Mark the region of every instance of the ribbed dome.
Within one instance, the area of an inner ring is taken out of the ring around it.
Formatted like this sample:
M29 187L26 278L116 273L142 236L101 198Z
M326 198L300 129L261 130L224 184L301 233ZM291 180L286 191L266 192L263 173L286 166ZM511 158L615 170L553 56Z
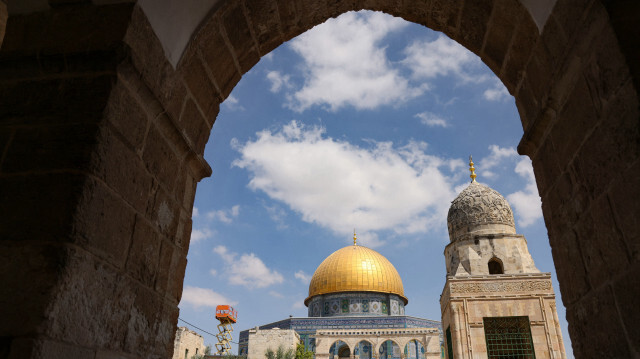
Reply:
M466 189L462 191L452 203L449 210L447 219L449 235L452 242L469 234L479 235L482 234L516 234L513 214L511 208L505 198L498 192L484 185L478 183L473 181Z
M330 293L351 292L370 292L391 293L400 296L406 305L408 301L404 294L402 280L394 266L383 256L374 250L358 245L352 245L338 250L327 257L318 267L314 273L309 286L309 297L304 301L306 305L313 296Z

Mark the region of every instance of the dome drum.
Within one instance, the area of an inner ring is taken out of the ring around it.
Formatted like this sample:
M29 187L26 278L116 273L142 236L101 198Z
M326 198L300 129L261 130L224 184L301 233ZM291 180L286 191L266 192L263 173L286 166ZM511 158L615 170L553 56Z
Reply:
M314 317L360 316L385 316L404 315L404 301L399 295L370 292L348 292L344 293L337 293L314 296L308 304L308 317Z

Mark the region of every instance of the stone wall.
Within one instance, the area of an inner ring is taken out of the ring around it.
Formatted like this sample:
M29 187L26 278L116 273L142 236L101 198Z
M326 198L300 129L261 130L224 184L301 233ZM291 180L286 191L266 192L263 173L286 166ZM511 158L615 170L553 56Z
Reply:
M53 353L68 357L166 357L171 355L191 228L190 220L196 183L211 172L201 155L221 104L246 71L277 46L322 22L350 10L380 10L443 32L482 58L515 98L524 132L518 151L532 159L576 357L631 357L640 355L640 308L636 305L640 274L640 200L640 132L638 92L640 81L638 1L561 0L545 2L548 18L538 25L521 2L514 0L419 1L371 0L363 1L219 0L200 24L175 68L168 60L142 9L133 2L50 1L24 2L43 6L31 12L10 13L10 7L0 3L0 24L5 24L0 52L0 216L0 271L3 289L0 293L0 352L11 358L41 358Z
M262 330L255 328L249 330L247 359L264 359L266 351L270 349L276 352L280 346L285 350L293 350L295 354L296 346L300 342L300 338L296 331L291 329L280 329L276 328L272 329Z
M185 327L179 327L176 333L174 344L174 350L172 359L189 359L198 354L203 355L205 350L204 338L196 332L192 331Z

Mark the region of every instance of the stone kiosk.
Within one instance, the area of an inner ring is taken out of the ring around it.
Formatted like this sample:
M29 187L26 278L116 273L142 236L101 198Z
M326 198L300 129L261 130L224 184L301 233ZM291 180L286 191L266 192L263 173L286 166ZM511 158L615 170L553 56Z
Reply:
M473 164L470 158L471 183L452 203L447 218L450 241L444 251L447 270L447 278L440 300L442 316L442 325L445 332L445 358L451 359L472 358L566 358L556 307L550 273L541 273L536 267L529 253L525 237L517 234L511 209L505 198L496 191L476 182Z

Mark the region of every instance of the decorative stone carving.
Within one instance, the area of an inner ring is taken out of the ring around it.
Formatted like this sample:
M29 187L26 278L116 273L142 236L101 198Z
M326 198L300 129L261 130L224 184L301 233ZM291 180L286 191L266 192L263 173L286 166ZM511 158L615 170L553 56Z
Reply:
M498 192L486 186L473 181L469 186L460 193L450 206L447 219L449 232L452 240L456 238L458 231L465 230L480 225L504 225L513 227L515 232L515 227L513 213L506 199Z
M467 293L490 292L512 292L535 291L551 290L552 286L550 281L538 280L529 280L525 281L494 282L481 283L483 282L469 283L455 283L451 284L451 293Z

